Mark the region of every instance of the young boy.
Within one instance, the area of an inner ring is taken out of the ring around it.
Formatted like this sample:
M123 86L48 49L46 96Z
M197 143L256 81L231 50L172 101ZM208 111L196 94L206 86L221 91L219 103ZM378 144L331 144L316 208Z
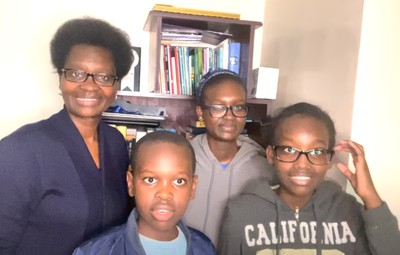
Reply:
M75 250L74 255L89 254L104 255L108 254L151 255L165 254L172 255L204 255L215 254L214 248L210 240L201 232L186 226L181 220L190 200L194 197L198 177L194 175L195 167L195 157L193 149L189 143L183 136L165 131L157 131L148 134L139 140L135 145L132 152L132 172L127 172L127 178L129 195L135 198L136 208L132 210L127 223L113 229L98 237L87 242Z
M388 208L387 204L382 201L375 188L366 161L363 147L352 141L342 141L335 146L336 129L329 115L316 106L306 103L299 103L286 108L272 120L270 132L270 144L267 148L267 159L276 169L280 184L272 189L265 183L253 184L237 199L228 204L221 234L219 250L221 255L250 254L266 255L271 254L363 254L384 254L391 255L400 253L400 234L397 221ZM364 205L359 204L354 197L342 191L338 184L324 180L326 172L331 166L331 161L334 151L351 153L355 170L353 174L345 164L338 163L337 167L349 180L355 191L362 200Z

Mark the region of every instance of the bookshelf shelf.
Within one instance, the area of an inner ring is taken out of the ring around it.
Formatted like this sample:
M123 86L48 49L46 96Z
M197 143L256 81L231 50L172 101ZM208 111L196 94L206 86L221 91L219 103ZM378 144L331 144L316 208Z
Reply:
M179 99L184 100L190 100L194 99L194 96L190 95L178 95L166 94L158 93L144 92L146 93L138 92L128 92L118 91L117 95L119 96L132 97L154 98L174 99L179 100Z

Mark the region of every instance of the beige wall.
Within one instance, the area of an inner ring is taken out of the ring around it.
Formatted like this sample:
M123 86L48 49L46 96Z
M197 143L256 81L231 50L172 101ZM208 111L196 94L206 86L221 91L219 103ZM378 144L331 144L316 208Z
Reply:
M400 31L400 1L394 0L377 1L373 0L364 0L364 14L356 85L353 118L352 137L364 145L372 175L378 190L383 198L387 201L392 210L400 221L400 155L398 150L400 143L400 119L399 115L400 105Z
M372 175L379 193L388 203L395 215L400 219L399 189L395 187L400 181L400 170L397 152L397 147L400 143L400 119L397 112L400 108L400 85L400 78L398 68L400 64L400 16L400 4L397 0L387 1L357 0L350 1L346 0L266 0L265 11L261 66L279 67L280 73L277 99L274 104L274 109L296 102L305 100L319 105L329 112L335 122L338 132L338 139L352 139L364 145ZM341 182L351 194L353 191L339 171L334 166L329 172L328 178L333 178ZM347 161L346 157L340 157L340 161Z
M335 122L339 139L350 137L359 43L361 30L362 10L362 0L300 0L296 1L286 0L266 0L261 65L279 68L280 72L277 100L274 104L274 109L301 101L307 101L319 105L329 113ZM328 173L328 178L333 178L345 186L347 180L335 169L331 169ZM336 157L347 162L347 157L343 155Z

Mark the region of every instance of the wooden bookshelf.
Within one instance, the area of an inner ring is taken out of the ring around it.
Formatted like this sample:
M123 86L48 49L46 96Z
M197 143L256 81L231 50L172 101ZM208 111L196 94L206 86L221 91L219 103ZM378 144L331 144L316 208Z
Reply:
M252 71L254 40L255 30L263 25L259 22L229 18L215 17L192 14L186 14L152 10L149 14L143 29L150 33L149 62L149 72L148 81L149 87L146 91L125 93L119 90L118 96L124 100L139 105L155 105L165 107L167 112L166 120L161 121L160 126L167 128L174 128L180 133L184 133L186 128L192 120L196 120L196 116L195 109L196 105L194 96L186 95L177 95L154 93L152 91L160 91L159 76L161 52L160 54L162 30L163 24L166 24L204 30L210 30L223 33L228 33L232 35L231 39L242 44L240 63L240 75L247 85L249 95L254 83L252 75ZM253 99L249 98L248 103L250 107L248 119L257 120L267 117L270 113L273 100ZM147 56L142 51L142 57Z
M149 84L154 84L154 87L149 90L161 91L158 77L160 68L160 60L161 56L160 51L162 30L163 24L166 24L204 30L210 30L219 32L232 34L231 39L237 42L240 42L242 47L241 50L240 67L240 76L246 83L248 88L252 88L254 83L251 73L253 68L252 64L253 60L254 38L255 30L263 25L261 22L214 17L210 17L199 15L172 13L152 10L150 11L143 30L150 32L150 44L149 73Z

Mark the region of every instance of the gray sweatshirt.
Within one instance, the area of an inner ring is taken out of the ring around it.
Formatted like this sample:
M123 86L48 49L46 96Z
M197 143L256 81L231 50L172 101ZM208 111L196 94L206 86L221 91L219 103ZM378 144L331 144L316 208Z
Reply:
M220 164L211 151L208 144L206 133L195 137L191 142L196 154L196 175L198 175L198 183L195 198L189 204L184 217L186 224L203 232L217 245L221 219L223 214L224 209L228 200L239 194L249 181L263 179L269 182L273 179L273 167L267 162L265 149L249 138L244 136L239 136L237 142L240 148L230 163L227 168L223 169Z
M342 191L340 186L334 182L324 181L316 191L310 201L298 211L294 211L276 195L267 183L255 183L247 188L243 194L229 203L225 211L218 250L220 255L271 254L327 254L366 255L370 254L389 255L400 254L400 234L397 221L388 208L386 202L377 208L367 210L352 196Z

